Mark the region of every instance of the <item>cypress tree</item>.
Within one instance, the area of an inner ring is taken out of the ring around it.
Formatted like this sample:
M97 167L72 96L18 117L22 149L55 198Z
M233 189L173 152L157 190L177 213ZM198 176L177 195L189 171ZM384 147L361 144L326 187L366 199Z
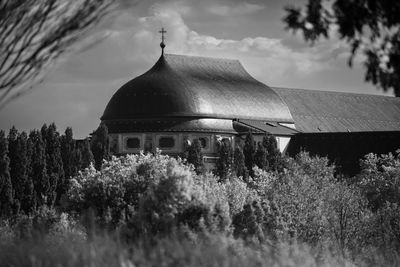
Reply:
M61 136L61 154L62 158L65 177L64 183L61 186L61 194L63 194L68 190L69 184L70 179L77 174L78 170L78 166L74 164L77 162L74 158L76 156L75 151L75 142L73 139L73 135L72 128L68 127L65 131L65 134Z
M264 169L269 166L268 165L267 157L267 153L266 149L261 142L258 142L257 146L257 150L254 157L255 163L260 169Z
M193 164L193 165L195 168L197 174L202 173L204 170L203 158L202 151L202 147L200 142L198 139L194 139L196 140L193 140L192 144L187 147L187 162Z
M95 167L98 171L101 168L103 160L104 159L108 160L110 157L110 144L108 134L108 130L106 125L102 123L94 133L93 132L91 143L91 150L93 154L95 163Z
M246 137L244 146L243 151L245 158L245 163L246 167L249 172L250 176L252 176L254 175L253 171L253 167L255 163L255 158L254 160L255 152L255 144L253 136L251 132L249 132Z
M18 212L19 214L20 206L20 201L18 198L18 194L15 190L17 186L19 186L17 182L18 168L18 164L19 160L18 159L17 142L18 132L14 125L12 126L7 137L8 147L9 165L10 175L13 191L13 213L17 214Z
M60 197L60 193L62 192L62 186L64 183L64 173L62 160L61 155L61 150L60 137L58 132L54 123L48 126L50 127L43 126L41 131L46 144L46 157L47 173L49 180L49 188L47 197L47 201L49 206L53 206L56 200Z
M7 216L11 215L13 203L13 191L10 173L10 160L8 156L8 145L6 137L5 132L1 130L0 133L0 217Z
M9 144L10 168L10 172L12 184L14 191L14 197L16 205L15 212L19 212L20 207L25 213L31 212L33 208L33 204L34 196L32 181L29 176L30 170L30 165L31 147L30 143L25 132L18 134L18 133L14 126L10 131L8 138Z
M222 141L218 143L218 153L219 157L216 164L216 172L217 174L220 178L220 180L226 180L231 169L232 165L232 150L230 141L226 139L223 139Z
M89 140L87 138L83 140L83 141L79 146L79 147L75 153L76 166L79 166L79 170L82 170L88 167L92 163L94 163L94 158L91 148Z
M263 139L263 145L267 151L267 155L268 167L271 170L277 170L281 158L281 154L278 148L277 140L276 139L273 135L269 134L267 134Z
M21 142L25 142L26 144L26 159L27 157L26 181L24 191L24 196L23 203L21 203L21 206L23 210L27 213L34 211L34 210L36 206L35 199L36 201L35 194L33 180L31 175L30 175L32 171L31 166L31 159L33 155L33 145L26 132L22 132L21 135Z
M29 137L32 143L31 169L31 175L33 183L35 193L36 205L39 207L46 204L46 200L50 186L47 172L46 163L46 154L45 143L42 137L41 132L37 130L30 131Z
M239 145L237 145L234 152L234 163L233 168L235 173L237 177L241 177L246 181L247 181L249 173L245 165L245 158L242 147Z

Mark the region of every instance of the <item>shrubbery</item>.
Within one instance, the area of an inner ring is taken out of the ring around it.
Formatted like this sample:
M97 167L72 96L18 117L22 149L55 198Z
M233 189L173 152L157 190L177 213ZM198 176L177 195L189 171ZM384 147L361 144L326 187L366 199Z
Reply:
M347 259L358 264L377 264L379 259L373 254L381 254L387 264L398 263L400 244L400 220L399 185L400 159L398 155L367 155L361 163L363 172L351 179L335 175L335 167L329 164L327 158L311 157L306 153L301 153L295 158L280 158L280 171L269 171L256 167L252 169L253 176L245 180L230 173L224 180L210 173L196 173L193 166L182 160L163 155L159 151L154 155L149 154L129 155L104 161L99 170L92 165L70 180L68 192L61 201L63 214L48 208L39 209L30 215L21 215L4 222L0 229L0 234L5 241L33 236L37 233L41 235L64 238L66 232L77 232L84 241L87 235L91 241L97 239L93 229L97 228L97 235L104 231L112 236L116 235L125 242L138 244L144 240L152 240L151 248L159 246L165 238L174 242L179 239L179 244L174 243L170 246L180 246L187 241L200 247L204 244L211 244L210 237L215 236L249 249L263 253L265 248L276 249L282 253L281 244L305 244L315 251L313 258L332 256L339 260Z
M327 158L311 157L306 153L302 153L293 159L286 159L284 171L272 172L253 167L254 176L246 182L234 176L221 180L209 173L196 175L192 167L185 165L183 161L157 153L156 155L131 155L104 162L100 172L90 167L73 179L66 203L71 211L81 213L89 208L94 209L98 225L106 225L108 229L114 229L120 226L134 238L144 233L151 236L164 235L184 228L197 233L206 231L215 233L230 234L248 241L262 243L266 240L277 242L295 240L314 246L333 248L343 256L355 255L375 244L379 244L379 249L397 248L399 243L399 207L393 193L392 202L387 202L388 193L378 198L370 192L377 180L381 181L385 177L391 181L387 190L392 191L398 190L395 174L398 170L397 157L391 156L373 157L368 155L363 163L364 169L356 181L335 176L334 166L329 165ZM379 210L370 205L385 196L385 202L380 202ZM381 162L386 162L383 168Z
M218 178L209 173L197 175L191 166L186 165L180 160L158 153L154 156L141 154L116 158L104 163L99 171L92 166L71 180L71 185L66 202L68 209L79 214L90 208L94 211L99 224L114 228L119 225L126 224L138 233L157 234L166 234L181 226L186 226L193 230L203 230L219 232L228 232L231 224L232 215L240 212L246 201L251 198L251 192L243 181L234 178L223 183L218 182Z

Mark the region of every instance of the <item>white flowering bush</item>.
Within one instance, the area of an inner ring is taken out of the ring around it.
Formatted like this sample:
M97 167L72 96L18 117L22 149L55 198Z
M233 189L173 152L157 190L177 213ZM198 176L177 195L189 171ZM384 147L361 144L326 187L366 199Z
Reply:
M229 231L231 224L231 216L241 211L245 203L256 197L252 190L248 189L245 183L237 178L233 178L223 182L219 182L217 177L209 173L198 175L194 171L193 166L185 164L182 160L163 155L159 151L154 155L147 154L129 155L118 158L114 157L109 161L105 161L98 172L92 165L71 180L71 186L66 199L68 210L81 214L89 209L93 210L98 223L113 227L127 223L135 232L156 234L171 232L174 228L184 225L196 230L204 229L223 232Z

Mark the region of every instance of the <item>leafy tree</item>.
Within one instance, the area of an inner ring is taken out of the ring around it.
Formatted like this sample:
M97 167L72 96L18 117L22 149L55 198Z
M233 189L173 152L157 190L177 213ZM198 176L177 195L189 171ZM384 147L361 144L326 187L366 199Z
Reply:
M386 203L393 203L400 206L400 152L395 155L390 153L386 155L377 156L377 155L370 153L361 160L361 171L357 178L357 183L368 200L371 209L374 211L381 209Z
M150 154L129 155L105 161L99 172L92 167L86 169L74 177L67 195L66 201L68 208L80 214L89 208L93 209L96 221L104 225L113 228L121 225L121 223L128 222L129 231L126 231L129 236L136 235L144 235L150 237L160 235L167 235L182 226L187 227L191 230L205 230L226 233L230 228L231 222L230 217L231 207L237 206L234 202L243 203L232 198L247 199L248 191L246 185L241 181L221 183L211 174L197 175L181 160L158 153L154 155Z
M49 180L49 188L48 192L47 199L49 206L52 206L55 202L58 195L59 197L62 192L62 186L64 182L64 175L63 164L61 156L61 150L60 137L58 132L54 123L48 126L44 125L41 130L43 139L45 140L46 146L46 157L47 173Z
M231 143L228 139L223 139L217 143L218 153L219 158L218 159L216 165L216 172L222 181L226 180L228 178L228 174L230 173L232 165L232 155L233 153Z
M246 137L244 146L243 151L245 158L245 163L246 167L249 172L250 176L252 176L254 175L253 171L253 167L255 163L255 144L252 133L250 132L249 132Z
M197 174L198 174L204 171L204 165L203 160L202 147L200 142L198 139L194 139L196 140L193 140L192 144L188 145L186 149L187 158L187 162L192 164L195 168Z
M254 203L249 203L244 205L243 210L233 218L232 224L234 225L234 235L237 237L241 237L244 239L256 238L260 241L263 241L265 237L264 236L263 226L264 218L265 214L263 209L260 204L256 201L252 202Z
M10 174L10 160L8 156L8 145L6 137L4 131L0 131L0 216L7 216L11 214L13 202L13 191Z
M62 55L66 53L71 47L111 9L114 0L2 0L0 5L0 107L19 96L27 92L33 86L25 86L41 77L44 71Z
M264 169L267 167L268 167L267 155L267 151L266 149L261 142L258 142L257 146L257 150L254 156L255 163L260 169Z
M306 41L313 43L319 40L321 36L328 38L330 33L337 32L340 39L346 41L349 45L351 53L348 63L351 67L355 55L361 52L366 58L364 64L366 70L365 77L366 81L370 82L386 91L393 88L396 96L400 96L400 15L400 2L396 0L377 1L369 0L348 1L344 0L337 0L333 1L323 0L309 0L305 7L285 7L287 13L283 20L289 29L302 32Z
M45 143L42 137L41 132L37 130L30 131L29 137L32 143L31 169L30 175L33 182L35 194L36 201L36 205L40 207L46 203L46 196L48 195L49 187L50 187L46 164L46 152Z
M108 134L108 130L106 125L102 123L94 133L92 137L91 144L91 150L93 154L96 169L99 170L101 167L102 163L104 159L107 160L110 158L110 143Z
M246 167L245 162L245 158L242 147L239 145L237 145L234 151L234 160L233 169L237 177L242 177L246 181L249 175L249 172Z

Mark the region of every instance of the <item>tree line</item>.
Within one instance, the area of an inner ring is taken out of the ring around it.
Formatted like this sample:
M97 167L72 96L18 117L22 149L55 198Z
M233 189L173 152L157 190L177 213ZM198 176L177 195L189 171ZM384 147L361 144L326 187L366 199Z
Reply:
M29 214L43 206L53 207L61 204L63 195L69 190L71 177L78 176L78 172L93 164L97 170L101 169L103 160L109 160L111 156L107 127L102 123L92 134L90 138L79 140L74 140L72 128L68 127L63 134L58 133L57 126L53 123L49 125L44 124L40 130L31 130L29 134L23 131L19 132L15 127L11 128L7 135L4 130L0 130L0 216L6 217L22 213ZM246 180L254 175L252 167L256 166L261 169L274 171L279 170L282 160L282 156L277 147L277 142L274 136L266 134L261 142L255 142L252 134L249 132L244 140L238 143L234 149L227 139L217 141L218 158L214 172L221 180L225 180L233 174ZM192 144L188 146L182 156L189 163L193 164L197 173L205 172L201 145L199 140L195 140Z
M42 206L54 207L60 204L62 197L69 188L71 177L76 176L80 170L86 169L92 162L99 170L104 159L109 159L110 155L107 127L103 125L93 132L92 137L79 140L74 140L72 128L68 127L63 134L58 133L57 126L53 123L49 125L44 124L40 130L31 130L29 134L24 131L20 132L13 126L7 136L4 130L0 130L0 216L9 216L21 213L29 214Z
M239 140L233 150L231 143L228 139L222 139L217 142L218 158L214 172L222 180L224 180L232 174L233 174L246 180L251 176L252 178L254 175L253 167L257 166L260 169L268 171L279 171L283 166L283 157L278 148L276 137L270 134L266 134L261 142L256 142L251 131L246 136L244 140ZM204 172L204 166L201 143L197 139L187 146L182 157L184 158L190 163L194 165L195 169L198 174Z

